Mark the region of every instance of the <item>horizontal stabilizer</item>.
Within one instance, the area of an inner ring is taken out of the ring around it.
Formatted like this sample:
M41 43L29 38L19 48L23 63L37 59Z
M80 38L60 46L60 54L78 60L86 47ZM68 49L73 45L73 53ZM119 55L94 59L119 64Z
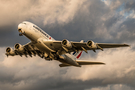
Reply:
M104 64L104 65L106 64L102 62L98 62L88 61L80 60L76 60L76 62L80 65L99 65ZM61 63L63 64L59 64L60 67L65 67L72 66L72 65ZM79 67L80 67L80 66L79 65Z
M64 64L59 64L60 67L65 67L70 66L72 65Z
M76 60L76 62L80 65L95 65L106 64L102 62L96 62L90 61L80 60Z

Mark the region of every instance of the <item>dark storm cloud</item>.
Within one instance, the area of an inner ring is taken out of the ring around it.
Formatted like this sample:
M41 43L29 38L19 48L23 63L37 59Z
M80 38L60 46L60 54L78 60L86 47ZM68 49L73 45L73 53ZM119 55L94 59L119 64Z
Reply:
M1 41L0 45L1 47L10 46L12 47L16 44L14 43L18 43L25 44L29 42L29 40L27 38L23 37L19 37L19 33L17 29L18 29L17 26L18 25L14 25L10 26L11 25L7 26L9 25L1 27L0 28L0 43Z
M109 12L109 11L108 7L107 9L103 2L96 0L91 0L91 2L87 1L83 3L82 7L79 8L77 12L76 12L74 17L73 20L68 23L63 25L56 23L52 25L46 25L46 26L42 28L49 33L55 38L59 40L66 38L70 40L77 41L79 41L83 39L84 40L89 40L93 39L93 40L95 39L97 35L95 33L96 29L97 31L99 26L100 27L104 22L102 22L101 18L104 14ZM95 3L99 5L91 4L89 3ZM86 7L87 5L87 9Z
M125 4L125 8L127 9L131 9L129 10L134 9L135 9L135 2L133 0L132 2L128 2Z
M87 41L88 40L92 40L96 42L103 42L124 43L134 41L134 27L133 22L131 22L135 20L132 18L128 18L125 20L123 20L123 16L119 13L121 12L117 12L114 10L110 10L110 8L106 6L103 2L96 0L91 1L91 3L94 3L89 5L89 1L84 2L81 8L79 8L78 13L77 11L73 19L73 20L66 24L62 25L56 22L55 24L47 25L43 27L42 25L43 30L47 31L49 34L57 40L61 40L66 38L66 39L74 41L78 41L83 40ZM130 23L132 23L132 24L129 29L123 26L128 26L129 24ZM125 37L125 33L126 34L129 36L129 38ZM117 33L121 33L119 38L118 39L119 34ZM87 6L87 8L83 8L85 7L86 4ZM122 6L120 6L116 8L120 8ZM119 24L119 20L120 22L121 20L121 24ZM95 3L97 4L99 5L95 5ZM133 19L132 21L131 21L129 20ZM126 22L130 22L128 23L124 23ZM120 3L123 4L123 2ZM128 33L126 32L127 30L128 32ZM118 25L115 24L117 24L118 22ZM128 39L130 38L131 40ZM123 38L124 37L126 38Z
M129 18L129 19L125 21L121 24L119 28L118 33L121 32L120 38L118 39L119 41L128 42L134 42L135 40L135 29L134 31L135 27L135 19L131 18Z

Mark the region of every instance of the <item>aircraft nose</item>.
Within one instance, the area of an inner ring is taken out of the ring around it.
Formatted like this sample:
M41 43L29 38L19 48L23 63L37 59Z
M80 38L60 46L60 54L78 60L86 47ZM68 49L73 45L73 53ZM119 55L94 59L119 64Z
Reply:
M18 30L21 29L22 29L22 24L19 24L18 26Z
M24 33L23 29L21 29L25 27L24 26L23 24L19 24L18 26L18 30L20 33Z

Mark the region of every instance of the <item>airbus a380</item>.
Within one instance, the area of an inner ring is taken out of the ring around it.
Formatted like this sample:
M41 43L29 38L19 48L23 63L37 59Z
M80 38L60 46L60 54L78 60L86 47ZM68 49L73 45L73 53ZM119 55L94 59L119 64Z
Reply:
M56 60L61 62L60 67L72 66L81 67L81 65L93 65L98 64L96 65L104 64L106 64L101 62L96 62L83 60L79 60L77 59L81 56L82 52L83 51L87 53L88 53L87 50L93 50L95 53L97 49L98 50L102 50L102 52L104 48L112 48L123 47L127 47L130 45L124 44L119 44L101 43L95 43L91 40L85 42L82 40L79 42L68 41L67 39L61 40L63 41L58 41L53 38L37 26L34 24L30 22L26 21L23 22L18 25L18 27L19 35L21 36L23 35L27 37L32 42L27 43L26 45L22 45L18 43L14 45L14 49L7 47L6 52L5 54L8 56L13 56L18 55L23 56L23 55L27 57L28 56L32 57L32 55L37 55L40 57L45 59L46 60Z

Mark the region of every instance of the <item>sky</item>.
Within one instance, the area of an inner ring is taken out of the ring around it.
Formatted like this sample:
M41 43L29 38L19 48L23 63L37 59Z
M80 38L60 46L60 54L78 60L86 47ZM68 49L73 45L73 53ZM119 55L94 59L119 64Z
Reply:
M135 88L135 41L135 0L54 0L15 0L0 0L0 6L1 10L0 15L0 73L0 90L38 90L36 89L43 90L134 90ZM60 68L59 65L60 63L56 61L47 61L38 57L22 57L16 56L7 58L5 55L5 50L8 46L13 48L16 43L19 43L23 45L29 42L30 40L23 36L19 36L17 29L19 23L24 21L28 21L35 24L41 28L50 35L57 40L67 39L70 41L79 41L83 40L85 41L92 40L99 43L126 43L130 45L130 47L123 48L109 49L104 49L104 51L99 50L95 53L96 52L90 51L87 55L84 51L80 59L88 60L93 61L100 61L106 63L106 65L81 66L81 68L75 67L68 67Z

